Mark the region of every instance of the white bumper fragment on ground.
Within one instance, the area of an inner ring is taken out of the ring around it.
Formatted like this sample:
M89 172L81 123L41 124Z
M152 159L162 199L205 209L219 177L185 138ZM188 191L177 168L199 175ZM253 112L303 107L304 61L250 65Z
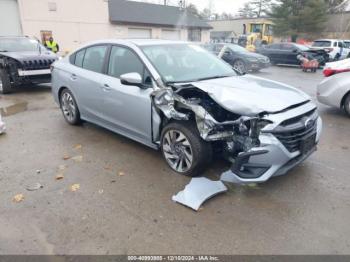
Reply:
M1 115L0 116L0 135L4 133L6 129L6 125L5 124L2 120Z
M176 195L172 197L172 200L186 206L198 211L200 207L204 202L213 197L219 194L227 191L227 187L220 181L213 181L203 177L201 178L193 178L190 183L186 186L184 190L180 192Z

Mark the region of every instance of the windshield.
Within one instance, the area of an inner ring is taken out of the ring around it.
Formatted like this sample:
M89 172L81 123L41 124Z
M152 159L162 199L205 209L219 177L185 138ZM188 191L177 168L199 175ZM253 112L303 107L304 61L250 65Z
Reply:
M39 43L34 39L30 39L23 37L4 37L6 38L1 37L0 40L0 52L26 52L38 51L39 46L38 45Z
M331 45L331 41L316 41L311 45L314 47L330 47Z
M234 52L240 52L240 53L244 52L248 52L246 49L238 45L232 44L228 44L227 47L228 47Z
M233 69L227 64L212 54L200 47L200 46L188 44L171 44L169 45L163 45L143 46L141 48L145 54L157 70L166 83L190 82L221 77L224 77L237 75Z

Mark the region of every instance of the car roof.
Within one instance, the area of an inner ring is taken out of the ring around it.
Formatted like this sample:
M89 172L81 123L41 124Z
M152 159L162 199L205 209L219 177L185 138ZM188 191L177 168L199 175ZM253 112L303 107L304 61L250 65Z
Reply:
M318 39L313 42L324 41L342 41L344 40L336 39Z
M7 35L9 36L2 35L4 36L0 36L0 38L28 38L28 36L15 36Z
M176 44L185 44L190 42L178 41L167 40L155 39L103 39L105 40L100 40L87 43L86 44L85 46L87 46L95 44L103 44L101 43L107 44L105 43L114 44L124 44L128 45L133 44L138 46L157 45Z

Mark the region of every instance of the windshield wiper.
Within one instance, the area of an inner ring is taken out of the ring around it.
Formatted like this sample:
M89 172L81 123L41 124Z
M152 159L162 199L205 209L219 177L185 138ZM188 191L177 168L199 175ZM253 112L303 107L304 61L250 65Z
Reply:
M219 76L214 76L202 78L195 79L191 80L181 81L170 81L164 82L167 84L175 84L188 83L201 81L214 79L223 78L234 76L236 75L217 75Z
M200 78L193 81L190 82L193 82L208 80L215 79L230 77L235 75L217 75L219 76L214 76L210 77Z
M0 50L0 52L8 52L8 50Z

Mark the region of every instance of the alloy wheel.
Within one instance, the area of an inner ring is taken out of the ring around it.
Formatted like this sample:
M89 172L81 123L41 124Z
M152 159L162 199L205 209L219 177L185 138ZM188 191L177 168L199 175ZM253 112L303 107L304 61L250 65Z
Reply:
M245 65L243 61L239 60L237 60L234 64L233 68L236 70L241 73L245 73L246 71Z
M64 92L63 96L62 94L61 102L62 110L65 117L69 122L74 122L77 113L76 111L76 107L73 98L70 93L66 92Z
M187 137L181 132L177 130L168 130L164 136L162 143L162 148L164 156L167 162L171 168L175 171L180 173L184 173L190 170L192 166L193 162L193 153L191 145Z

